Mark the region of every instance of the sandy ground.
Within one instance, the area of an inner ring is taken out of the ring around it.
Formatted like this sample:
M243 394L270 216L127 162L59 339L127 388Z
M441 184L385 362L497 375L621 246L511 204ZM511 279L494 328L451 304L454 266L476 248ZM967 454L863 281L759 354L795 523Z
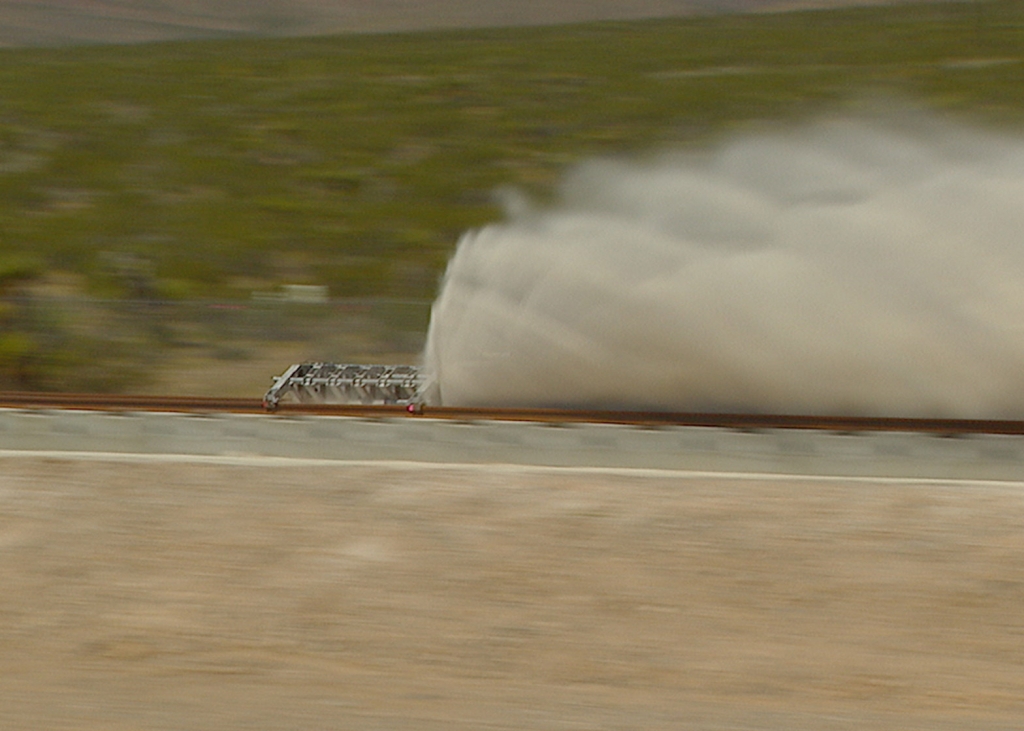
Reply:
M768 481L500 468L421 468L365 465L293 466L92 462L0 456L0 727L6 730L267 729L1010 729L1024 716L1024 487L828 481Z

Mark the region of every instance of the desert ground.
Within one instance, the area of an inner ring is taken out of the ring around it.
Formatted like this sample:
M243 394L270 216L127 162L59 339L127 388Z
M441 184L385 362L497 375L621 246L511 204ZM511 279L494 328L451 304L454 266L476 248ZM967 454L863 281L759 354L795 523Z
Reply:
M1024 715L1024 485L716 478L680 474L451 466L103 461L6 454L0 462L0 729L126 731L168 729L888 729L1011 729Z

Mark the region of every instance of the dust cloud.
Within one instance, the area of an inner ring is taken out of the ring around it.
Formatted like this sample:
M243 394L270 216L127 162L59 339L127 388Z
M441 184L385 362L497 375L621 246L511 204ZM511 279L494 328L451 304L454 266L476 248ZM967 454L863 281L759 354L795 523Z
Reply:
M1024 418L1024 139L995 134L919 114L901 118L828 118L787 130L745 134L702 153L667 153L641 160L596 160L568 172L554 205L544 208L510 195L506 221L464 234L451 261L432 315L423 363L434 382L429 397L436 404L471 406L544 406L979 418Z

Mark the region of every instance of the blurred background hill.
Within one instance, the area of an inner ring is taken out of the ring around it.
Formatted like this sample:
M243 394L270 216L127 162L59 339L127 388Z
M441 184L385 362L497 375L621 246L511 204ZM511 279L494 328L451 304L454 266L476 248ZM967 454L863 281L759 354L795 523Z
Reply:
M0 45L9 47L93 43L128 43L250 36L297 36L345 33L392 32L433 29L557 24L679 16L725 12L759 12L870 3L849 0L82 0L0 0Z
M988 125L1018 129L1024 125L1024 2L1017 0L893 4L797 12L758 13L701 11L782 9L783 3L737 0L687 3L674 0L345 2L0 0L0 41L22 47L0 48L0 389L101 390L259 396L273 374L300 360L415 362L445 266L462 233L503 219L500 191L514 190L541 204L556 199L563 174L582 160L671 149L707 149L737 132L852 108L879 94ZM494 24L508 26L381 34L337 32ZM658 14L682 16L570 24L574 20Z

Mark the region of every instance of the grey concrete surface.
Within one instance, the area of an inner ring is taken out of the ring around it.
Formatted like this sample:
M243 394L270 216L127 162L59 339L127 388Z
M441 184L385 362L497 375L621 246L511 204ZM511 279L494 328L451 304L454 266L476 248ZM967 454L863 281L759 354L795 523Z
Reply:
M693 471L945 479L1024 481L1024 437L989 435L948 437L911 433L876 433L844 434L795 430L742 431L699 427L642 428L595 424L552 425L526 422L462 422L407 418L385 419L272 415L191 415L167 413L125 413L0 409L0 450L14 451L213 455L242 455L337 460L394 460L418 462L519 464L523 465L668 469Z

